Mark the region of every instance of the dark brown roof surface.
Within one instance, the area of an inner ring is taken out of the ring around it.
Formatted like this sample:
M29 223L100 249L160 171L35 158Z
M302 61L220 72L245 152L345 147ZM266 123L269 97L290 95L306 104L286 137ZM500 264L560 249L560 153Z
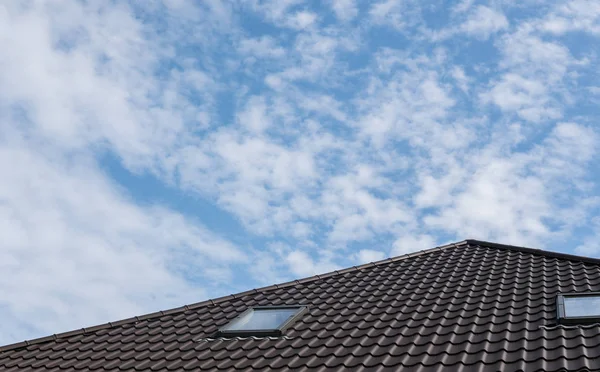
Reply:
M463 242L301 280L250 291L171 310L7 346L0 348L0 371L46 370L51 371L111 370L150 371L218 370L323 370L426 371L519 371L600 370L600 325L564 326L556 324L555 296L560 292L600 291L600 260L469 240ZM211 339L214 332L250 306L308 304L310 309L279 338L255 338Z

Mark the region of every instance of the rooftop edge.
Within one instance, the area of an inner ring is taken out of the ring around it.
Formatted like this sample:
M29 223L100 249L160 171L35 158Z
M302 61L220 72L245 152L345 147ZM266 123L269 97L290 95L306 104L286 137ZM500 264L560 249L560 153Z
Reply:
M221 302L241 297L246 295L259 293L270 290L284 288L351 272L427 254L444 249L473 245L529 253L539 255L600 265L600 259L574 255L532 248L496 243L473 239L468 239L454 243L451 243L427 249L347 268L313 276L249 290L242 292L206 300L179 307L128 318L116 321L69 331L6 345L0 347L0 353L33 345L82 334L86 334L122 325L174 314L206 306L213 306Z

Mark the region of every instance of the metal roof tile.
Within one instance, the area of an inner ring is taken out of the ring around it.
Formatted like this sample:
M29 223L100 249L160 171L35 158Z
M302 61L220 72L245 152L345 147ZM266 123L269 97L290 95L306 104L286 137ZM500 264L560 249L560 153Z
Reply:
M600 261L556 253L470 240L460 243L331 273L245 292L199 303L0 348L0 371L14 371L34 368L64 372L71 370L100 370L111 371L133 369L140 371L281 369L318 370L382 370L430 371L561 370L600 369L600 325L567 328L556 324L554 298L560 290L600 290ZM308 304L311 310L294 323L282 338L209 339L219 327L252 306L293 304Z

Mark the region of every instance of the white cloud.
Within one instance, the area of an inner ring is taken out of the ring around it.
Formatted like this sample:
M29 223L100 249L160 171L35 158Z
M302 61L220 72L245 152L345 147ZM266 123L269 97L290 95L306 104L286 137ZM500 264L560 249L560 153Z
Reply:
M568 72L573 73L587 64L586 59L577 60L573 58L568 48L557 42L543 40L542 36L537 34L529 22L519 27L514 33L501 37L499 44L502 55L499 66L506 72L501 80L494 82L490 91L481 95L484 101L493 102L506 112L515 112L520 118L533 122L544 122L561 117L565 106L570 104L572 99L568 89L571 82Z
M457 85L464 93L468 93L469 91L469 83L470 85L472 79L469 79L469 78L465 73L464 69L460 67L456 66L452 69L451 73L452 77L456 80L457 84Z
M452 206L442 209L438 214L425 217L424 222L429 226L454 231L461 236L522 244L539 245L540 239L558 233L550 229L545 221L552 221L563 225L564 232L581 222L569 220L571 215L576 208L582 212L592 207L587 200L574 200L575 204L567 202L568 196L564 194L565 189L578 186L586 175L581 171L597 152L596 138L597 134L589 128L573 123L562 123L555 126L542 143L527 153L517 153L507 156L492 148L477 153L474 168L470 171L472 176L463 181L465 188L459 192L451 191ZM563 174L569 174L571 179L567 182L563 179ZM470 165L464 164L465 168L469 169Z
M488 7L480 5L476 7L474 11L470 14L465 22L461 25L461 29L468 34L481 39L487 39L492 34L505 29L508 28L509 24L507 19L503 13Z
M453 198L452 192L467 178L468 171L454 162L454 166L448 167L445 174L434 176L427 172L419 173L419 180L420 188L419 192L415 194L414 201L415 205L419 208L437 207L446 206L452 202Z
M306 11L299 11L290 16L288 23L289 26L296 29L304 29L311 26L315 23L317 19L317 15L314 13Z
M385 51L384 58L388 60L392 59L400 65L392 76L379 80L373 86L372 91L365 92L363 115L359 120L357 124L362 132L370 138L374 145L379 147L383 146L391 141L400 139L409 141L411 145L429 147L438 146L445 147L458 145L462 146L468 143L468 134L458 122L456 126L444 126L439 124L449 113L456 102L452 95L450 86L441 82L439 74L436 70L443 61L443 56L438 62L437 57L429 58L422 56L412 59L399 52L395 59L392 51ZM452 138L460 134L462 142L456 141Z
M600 87L596 86L591 86L593 87L588 87L588 91L594 95L600 95Z
M575 251L577 254L592 257L600 257L600 243L598 231L600 230L600 218L596 217L592 219L591 224L590 224L594 230L594 232L591 236L587 236L582 243L575 247Z
M248 1L253 9L263 14L267 20L281 27L285 27L297 30L309 28L317 21L317 14L298 6L304 2L301 0L268 0L266 1Z
M530 241L529 237L523 235L520 230L524 231L528 234L540 236L548 233L541 219L551 214L551 206L544 202L547 197L542 180L534 178L519 176L522 172L518 167L518 158L511 161L499 160L495 162L488 162L468 183L467 190L463 193L454 196L453 207L447 209L438 217L428 217L424 220L429 225L458 230L463 234L470 237L481 237L493 240L499 240L502 235L502 241Z
M264 98L254 96L256 97L250 97L243 111L239 112L237 116L237 120L241 126L247 128L252 132L259 133L271 126L271 118L266 114L267 108Z
M108 182L89 157L79 153L75 158L65 157L53 151L38 152L34 150L34 143L20 142L12 137L11 144L0 140L0 168L4 181L0 186L0 229L4 245L0 254L1 317L5 320L0 326L3 344L20 338L39 336L198 301L213 293L212 273L205 271L206 263L226 274L230 262L244 262L246 255L231 244L175 212L156 206L139 207L119 194L119 188ZM188 281L184 273L194 270L194 276L204 278L205 284L198 286Z
M383 24L389 24L396 28L400 28L403 24L403 23L400 17L400 10L402 5L401 1L395 0L385 0L373 4L369 12L370 16L376 23Z
M578 31L582 31L594 34L600 34L600 4L592 0L576 0L565 3L559 3L552 12L539 22L539 28L544 31L549 33L561 35L567 32Z
M286 52L284 48L278 45L276 40L269 36L263 36L259 38L249 38L241 40L240 44L238 49L241 54L255 56L261 58L280 58L284 56Z
M419 235L404 235L395 240L393 244L392 253L393 256L397 256L435 247L435 240L432 236L425 234L421 234Z
M68 148L81 149L93 144L101 144L113 149L131 166L145 165L153 153L164 151L174 144L184 132L186 123L207 125L196 121L209 110L211 103L208 99L198 106L192 106L183 91L190 90L199 94L216 89L211 79L203 72L190 68L181 73L175 70L168 72L166 80L153 75L155 66L162 53L161 40L151 43L144 37L142 26L126 7L107 8L100 12L93 4L61 3L62 12L72 15L67 24L60 23L62 13L49 10L39 3L27 10L9 8L0 23L8 27L10 35L20 35L1 39L1 47L8 51L0 57L0 62L4 67L0 74L0 80L4 89L0 89L5 107L18 106L26 107L35 131ZM61 50L60 45L68 42L77 29L83 36L71 50ZM116 40L112 40L105 27L120 37Z
M297 238L305 238L311 235L312 233L310 224L303 222L295 222L291 230L291 235Z
M138 206L99 169L94 153L111 149L129 166L136 168L153 164L152 156L177 143L188 121L205 128L206 122L197 122L207 106L191 108L185 92L192 91L201 96L205 90L215 89L214 80L201 70L165 71L166 80L154 75L154 63L169 51L148 41L142 25L125 5L103 6L93 3L38 3L0 5L0 47L7 51L0 56L0 130L0 170L4 177L0 190L0 229L4 238L1 255L2 319L0 344L194 302L203 299L224 283L213 282L216 273L221 278L231 277L230 264L244 262L248 256L226 240L211 233L199 223L167 208L156 205ZM202 286L192 281L203 278Z
M364 168L356 173L332 178L322 197L322 203L323 213L332 224L332 230L328 238L334 242L343 242L355 240L363 240L371 237L375 234L390 231L393 227L411 220L409 208L401 202L387 197L383 198L374 196L369 190L373 188L377 189L386 187L382 184L377 185L376 182L387 182L376 176L372 169ZM361 184L361 179L365 172L373 177L363 178L368 184Z
M538 36L534 35L528 30L521 30L509 35L505 36L502 41L502 49L504 57L501 63L502 67L511 69L513 71L538 77L547 84L551 84L559 82L565 75L569 67L583 62L575 61L568 50L565 46L555 42L544 41Z
M539 122L543 120L560 118L561 113L555 106L551 104L547 89L543 83L536 80L528 79L516 74L508 73L502 77L500 81L496 82L490 91L481 95L483 102L490 102L495 104L504 111L510 111L514 112L521 118L534 122Z
M361 249L363 250L359 250L356 256L356 261L357 259L358 264L362 264L367 263L379 261L384 259L385 257L385 253L381 251L366 249Z
M336 83L336 70L339 64L337 53L342 52L355 51L359 48L360 40L352 33L344 34L335 29L327 29L299 32L294 40L293 48L288 49L291 54L287 64L278 72L269 73L265 78L267 85L281 92L284 88L291 89L290 83L306 81L323 85Z
M319 261L315 262L308 254L302 251L293 251L287 256L286 260L292 273L297 276L303 277L330 272L340 268L338 266L326 261Z
M357 16L358 12L358 8L355 0L331 0L330 4L337 18L343 21L348 21L353 19Z
M308 111L313 112L318 115L329 116L341 122L347 121L347 115L343 111L342 105L340 103L330 96L322 95L317 96L313 96L307 97L308 96L298 97L298 102L299 106Z
M452 11L455 13L461 13L465 12L471 8L473 6L474 0L462 0L452 8Z
M189 147L174 154L172 159L181 175L181 186L204 194L213 195L220 204L237 215L257 233L270 234L275 227L288 226L290 220L286 213L277 213L277 207L288 195L311 185L317 176L313 154L303 149L288 148L265 137L245 135L235 130L223 130L214 134L198 145ZM250 120L257 120L257 126L262 125L266 119L262 116L253 115ZM243 125L252 125L250 121L244 121Z

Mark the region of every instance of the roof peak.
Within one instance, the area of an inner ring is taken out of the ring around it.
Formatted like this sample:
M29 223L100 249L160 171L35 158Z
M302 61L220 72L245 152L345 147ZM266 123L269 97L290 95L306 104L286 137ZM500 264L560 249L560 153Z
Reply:
M533 254L567 260L576 261L593 264L600 264L600 259L590 257L575 255L564 253L534 248L497 243L487 241L472 239L467 239L460 243L464 243L467 245L475 245L521 252Z
M333 276L386 264L435 252L446 249L473 246L480 246L521 252L562 259L580 261L595 264L600 264L600 259L591 258L532 248L522 247L472 239L467 239L455 243L451 243L427 249L385 259L330 272L263 287L253 289L238 293L206 300L191 304L167 310L150 313L117 321L56 334L49 336L28 340L3 346L0 346L0 353L22 347L77 335L91 333L100 330L160 317L206 306L212 306L218 303L247 295L274 289L278 289L319 280Z

